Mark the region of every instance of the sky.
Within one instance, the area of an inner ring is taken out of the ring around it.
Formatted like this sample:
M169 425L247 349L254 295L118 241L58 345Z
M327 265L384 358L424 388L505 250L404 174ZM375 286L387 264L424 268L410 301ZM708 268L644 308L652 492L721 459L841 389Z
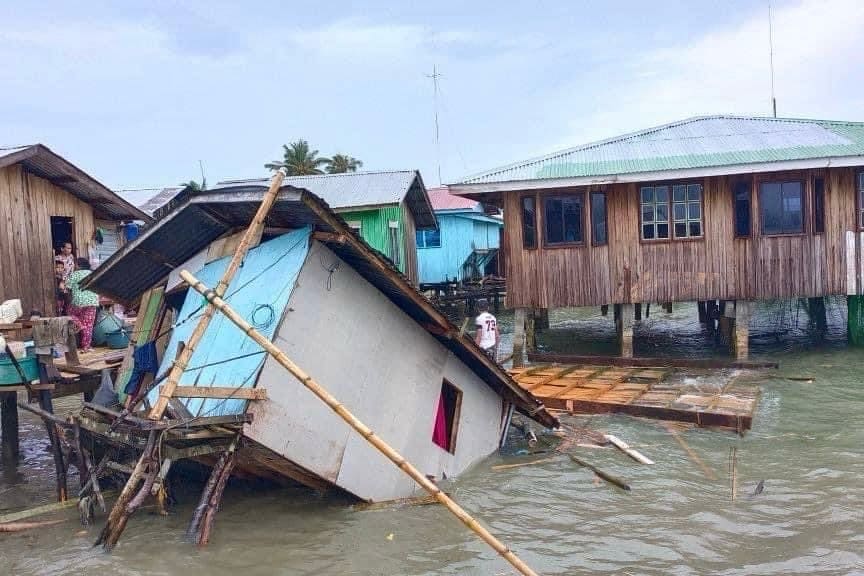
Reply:
M514 161L696 115L716 114L771 115L771 91L767 0L550 1L546 2L343 2L309 3L254 1L53 2L6 2L0 3L0 147L41 142L113 189L161 187L200 178L199 160L210 184L223 179L267 176L264 163L281 158L281 145L303 137L324 156L340 152L362 159L365 170L420 169L427 186L446 183ZM864 3L859 0L773 0L775 88L779 116L864 121ZM439 145L434 136L433 65L438 68Z

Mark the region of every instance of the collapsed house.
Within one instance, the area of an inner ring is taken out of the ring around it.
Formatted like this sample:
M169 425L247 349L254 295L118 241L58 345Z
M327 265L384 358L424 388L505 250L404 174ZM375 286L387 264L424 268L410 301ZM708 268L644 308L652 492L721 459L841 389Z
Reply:
M458 475L503 444L514 409L551 428L558 422L548 411L408 283L395 267L364 241L321 200L306 190L282 185L255 247L249 250L223 298L245 320L331 392L426 476L440 481ZM128 416L88 403L79 418L82 433L109 444L126 443L126 448L142 449L150 432L161 429L166 452L177 459L218 453L232 435L242 431L242 449L238 449L237 468L252 476L289 478L319 490L334 488L365 501L381 501L416 496L417 485L378 453L357 433L285 371L235 324L218 314L197 343L168 404L168 420ZM207 303L176 276L180 269L188 270L206 285L215 287L237 245L238 230L244 234L268 189L257 184L217 188L191 195L123 248L89 277L89 288L128 304L143 297L136 328L137 346L165 334L158 374L170 371ZM144 404L157 407L165 388L152 387ZM195 427L210 426L205 437ZM121 369L120 386L130 370Z

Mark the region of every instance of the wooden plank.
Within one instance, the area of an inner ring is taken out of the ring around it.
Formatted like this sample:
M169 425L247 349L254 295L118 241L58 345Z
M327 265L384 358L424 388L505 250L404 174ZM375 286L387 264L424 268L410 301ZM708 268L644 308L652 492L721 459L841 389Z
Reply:
M718 358L649 358L645 357L629 358L624 358L616 356L591 356L545 353L530 353L527 358L532 362L543 362L565 364L602 365L632 367L671 367L694 368L731 368L750 369L769 368L774 369L779 368L779 363L768 361L747 361Z
M267 400L267 389L229 387L211 386L177 386L174 391L173 397L184 398L209 398L226 399Z

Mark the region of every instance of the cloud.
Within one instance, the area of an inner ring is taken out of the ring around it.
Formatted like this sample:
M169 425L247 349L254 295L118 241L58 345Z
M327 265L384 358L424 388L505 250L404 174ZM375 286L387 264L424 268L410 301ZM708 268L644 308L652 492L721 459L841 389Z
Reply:
M736 25L711 31L688 43L658 48L625 62L592 85L592 97L588 112L568 115L569 131L556 145L569 146L695 115L722 113L771 116L771 90L767 9L759 9ZM864 52L861 48L860 22L864 21L864 3L857 0L808 0L774 9L774 44L775 88L779 116L861 120L861 105L864 92Z

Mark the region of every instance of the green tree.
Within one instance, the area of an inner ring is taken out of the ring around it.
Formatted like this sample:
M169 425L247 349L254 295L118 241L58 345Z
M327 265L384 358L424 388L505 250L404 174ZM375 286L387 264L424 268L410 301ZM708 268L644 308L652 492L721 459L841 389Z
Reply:
M307 140L300 139L288 145L283 145L283 157L282 161L276 161L264 164L267 169L274 171L284 167L289 176L303 175L324 174L320 167L330 163L330 159L318 156L319 150L310 150Z
M335 154L330 160L326 168L327 173L331 174L351 172L355 172L363 166L363 162L360 160L348 155L340 154Z
M180 186L184 189L188 189L194 192L198 192L206 190L206 179L203 179L201 184L194 180L191 180L187 182L181 183Z

